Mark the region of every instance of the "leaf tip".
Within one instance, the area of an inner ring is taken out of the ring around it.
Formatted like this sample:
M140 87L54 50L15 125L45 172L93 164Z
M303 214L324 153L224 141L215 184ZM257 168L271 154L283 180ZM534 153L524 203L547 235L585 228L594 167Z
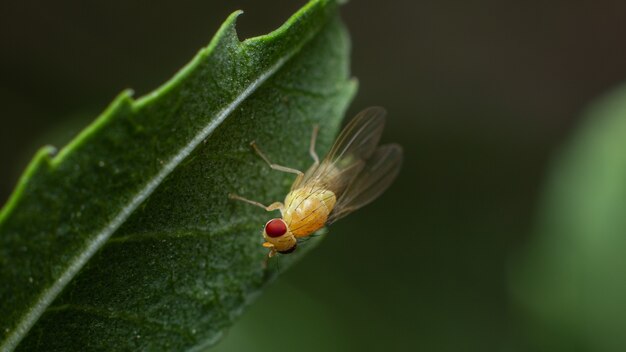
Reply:
M55 146L51 145L45 145L40 149L36 155L36 159L39 156L44 159L49 160L58 152L58 150Z
M46 170L51 167L53 158L57 152L57 148L51 145L47 145L39 149L20 178L13 192L3 207L0 208L0 223L2 223L14 207L27 185L28 182L31 177L42 170Z
M224 38L233 39L237 42L240 42L237 32L236 28L237 20L244 12L243 10L236 10L229 15L220 28L216 34L216 38ZM211 47L211 45L208 46Z

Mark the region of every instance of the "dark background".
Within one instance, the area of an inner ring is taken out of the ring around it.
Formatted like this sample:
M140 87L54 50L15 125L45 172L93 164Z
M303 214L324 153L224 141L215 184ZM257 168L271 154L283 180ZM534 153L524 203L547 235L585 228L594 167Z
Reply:
M626 79L626 2L606 0L562 1L398 1L354 0L341 10L353 40L352 69L361 86L348 116L369 105L384 105L390 113L384 140L402 143L406 152L405 167L398 181L380 200L331 227L327 240L269 289L226 337L220 350L381 351L529 351L523 314L510 296L510 266L529 241L534 216L552 156L574 131L583 108L594 98ZM100 2L62 1L3 1L0 5L0 204L4 202L33 153L43 144L62 145L101 111L124 88L133 88L139 97L167 80L205 45L229 13L239 8L245 11L238 24L241 39L273 30L305 1L114 1ZM291 309L274 310L277 299Z

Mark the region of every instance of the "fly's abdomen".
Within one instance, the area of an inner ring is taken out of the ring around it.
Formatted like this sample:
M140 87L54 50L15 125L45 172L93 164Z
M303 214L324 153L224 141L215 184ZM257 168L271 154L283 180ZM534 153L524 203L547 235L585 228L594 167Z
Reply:
M308 187L294 190L288 194L285 200L285 209L283 217L291 232L297 237L304 237L309 235L324 226L336 202L336 196L332 191L328 190L313 189Z

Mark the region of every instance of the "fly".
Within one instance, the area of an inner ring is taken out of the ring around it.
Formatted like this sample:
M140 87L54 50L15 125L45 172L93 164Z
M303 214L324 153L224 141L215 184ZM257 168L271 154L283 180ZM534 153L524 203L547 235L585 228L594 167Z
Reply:
M321 162L315 150L318 127L314 127L311 137L309 151L314 162L306 172L272 163L253 141L251 145L255 151L272 169L298 175L283 203L275 202L268 206L233 194L228 197L272 211L279 210L282 217L269 220L264 227L263 236L265 240L262 246L269 249L268 257L273 257L276 253L287 254L293 252L297 246L298 239L307 237L323 227L370 203L383 193L391 184L399 173L403 157L402 148L396 144L378 145L384 128L386 111L379 107L370 107L357 114L340 133L326 157Z

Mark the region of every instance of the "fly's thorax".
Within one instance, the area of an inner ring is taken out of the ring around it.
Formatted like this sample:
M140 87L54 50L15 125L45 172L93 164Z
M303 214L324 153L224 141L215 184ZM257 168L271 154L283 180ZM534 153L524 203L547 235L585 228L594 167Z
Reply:
M264 239L271 244L276 251L281 252L289 252L294 250L297 243L296 239L287 226L286 222L282 219L278 219L273 219L267 222L264 228L263 235Z
M284 220L295 237L304 237L309 235L324 226L330 213L334 208L336 201L336 196L332 191L309 187L303 187L292 191L288 194L285 200L285 208L283 214Z

